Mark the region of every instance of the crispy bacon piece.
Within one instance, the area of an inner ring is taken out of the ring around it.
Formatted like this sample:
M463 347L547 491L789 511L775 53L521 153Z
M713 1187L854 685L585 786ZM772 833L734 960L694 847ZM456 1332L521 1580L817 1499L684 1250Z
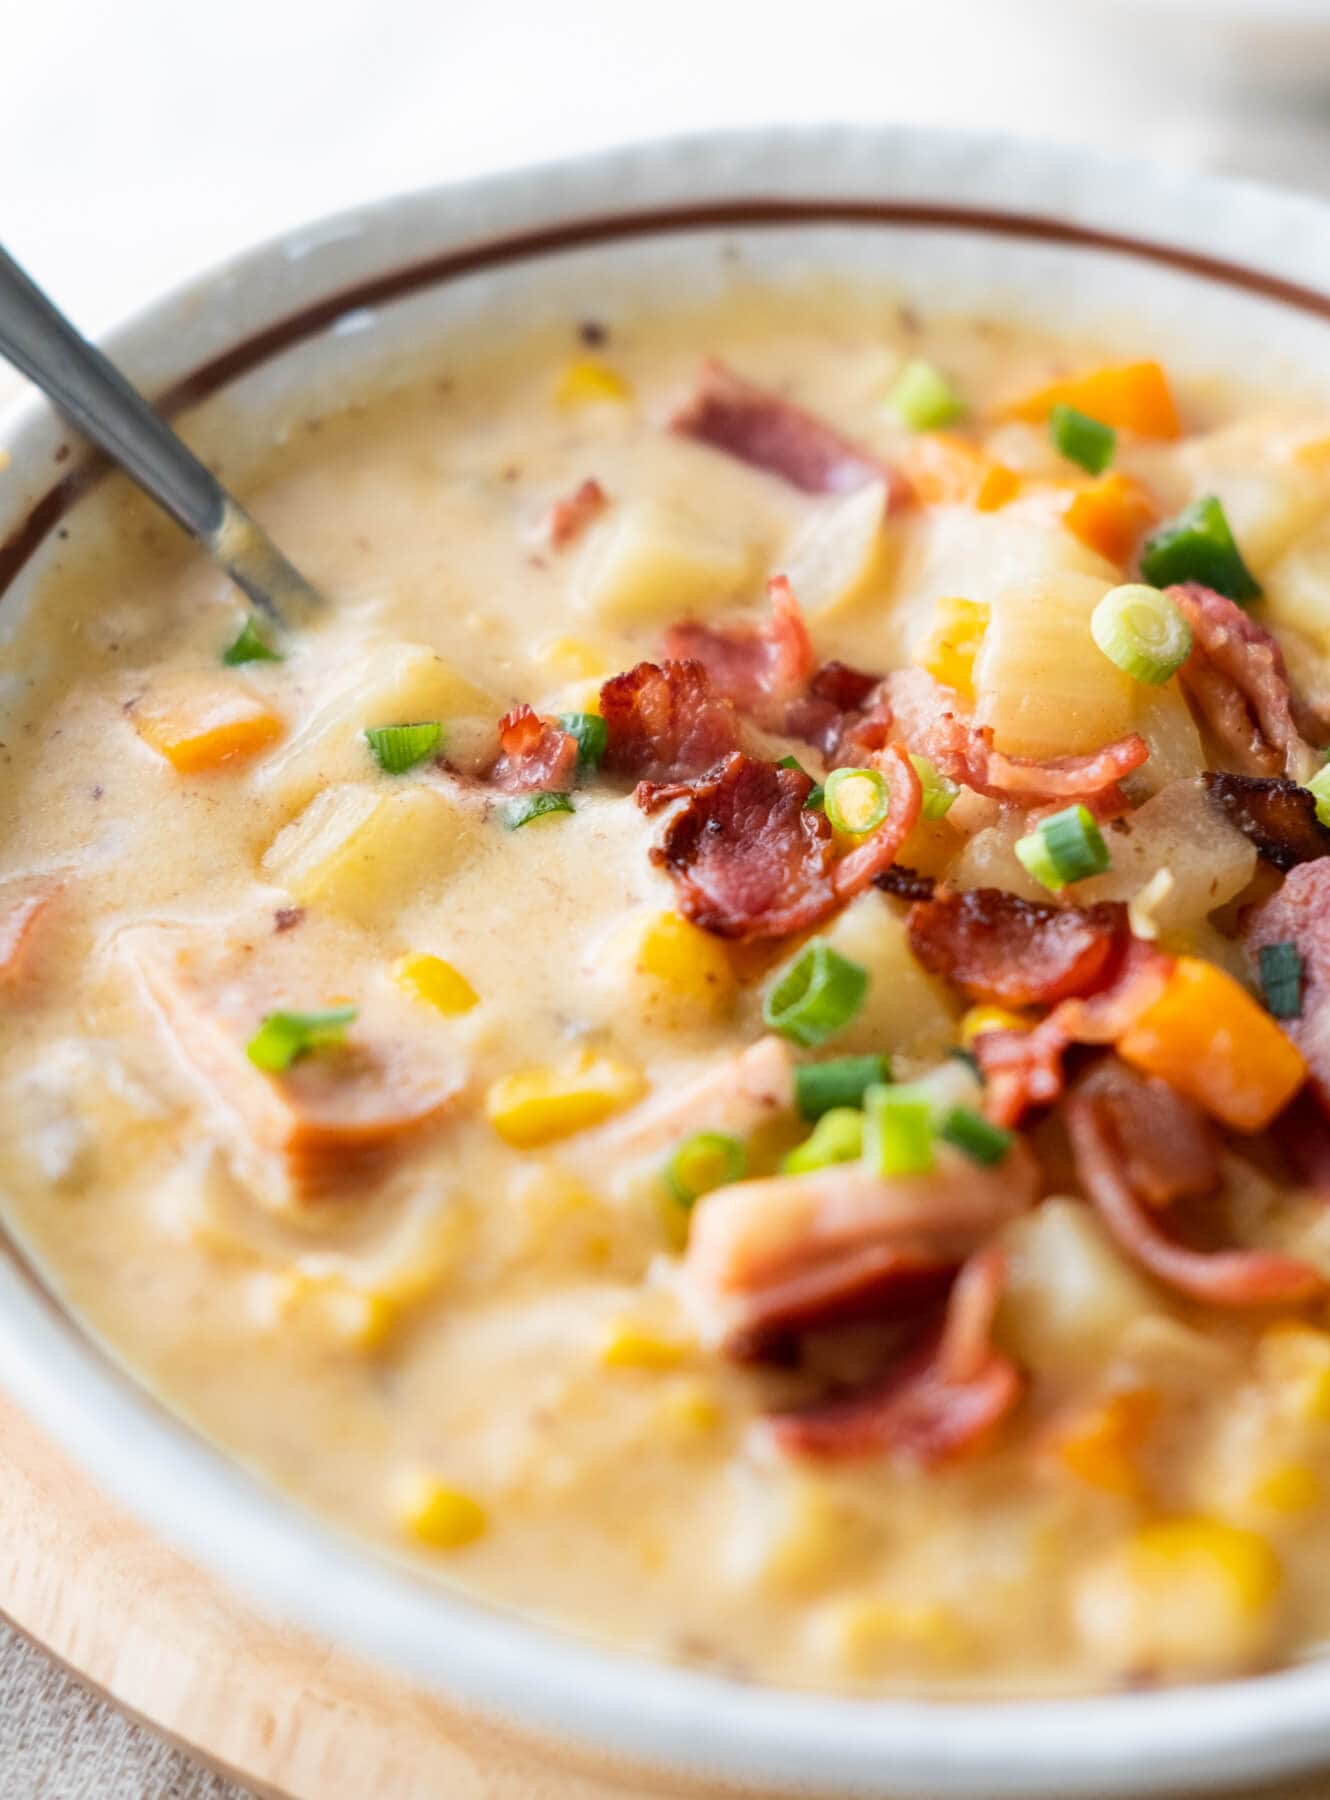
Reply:
M874 878L874 885L881 891L893 897L910 902L925 902L931 900L936 890L936 878L900 864L894 864L891 868Z
M788 708L783 723L784 732L815 746L833 765L863 762L871 752L883 748L889 739L890 711L885 705L874 704L881 678L834 659L820 666L810 678L806 692Z
M1162 1169L1162 1192L1178 1181L1186 1145L1197 1130L1190 1103L1167 1089L1144 1099L1142 1085L1122 1067L1110 1072L1118 1094L1113 1098L1089 1085L1067 1103L1067 1125L1081 1186L1121 1249L1161 1282L1201 1302L1235 1308L1280 1304L1294 1305L1320 1296L1330 1284L1318 1270L1288 1255L1253 1249L1198 1249L1167 1232L1146 1196L1137 1185L1142 1167ZM1219 1171L1202 1166L1185 1191L1191 1192ZM1179 1134L1172 1147L1151 1141L1147 1135Z
M495 786L507 792L562 791L572 785L578 754L577 740L553 722L541 719L530 706L524 703L506 713L499 723L501 754L490 771L488 779Z
M1261 856L1283 871L1330 854L1330 832L1318 819L1314 796L1304 787L1288 779L1255 777L1210 771L1202 775L1206 793L1232 823L1245 834Z
M911 952L926 970L951 982L972 999L1014 1006L1053 1004L1072 995L1087 993L1097 987L1128 933L1126 907L1119 903L1106 903L1088 908L1060 907L1027 901L999 889L983 888L964 891L943 891L913 907L907 921Z
M603 767L609 772L651 782L673 783L704 774L740 746L740 724L732 702L713 691L705 667L695 660L658 664L646 662L603 683L599 697L608 735Z
M804 773L734 753L714 777L687 787L640 788L639 800L647 809L685 795L688 802L668 825L662 846L651 851L652 860L669 871L679 885L681 909L693 922L719 936L745 939L778 937L805 930L864 889L891 864L919 814L922 797L918 777L903 752L892 746L876 760L891 790L887 817L874 833L838 862L834 860L832 830L824 812L805 809L812 782Z
M817 494L846 493L878 481L886 483L888 511L907 503L911 489L902 475L810 413L740 378L717 359L706 359L692 395L670 420L671 429L781 478L803 492Z
M572 493L554 502L545 520L543 536L550 549L563 549L576 540L586 528L609 505L609 498L599 481L588 477Z
M665 653L673 661L697 660L705 667L713 689L771 730L782 730L791 704L806 691L816 665L815 654L800 607L786 577L776 575L768 584L772 614L762 623L745 622L727 627L714 627L695 621L681 621L666 634Z
M846 1460L890 1453L928 1468L979 1450L1020 1399L1023 1381L1015 1365L992 1346L992 1326L1005 1280L1005 1259L1000 1251L991 1248L970 1258L952 1288L943 1322L908 1357L881 1377L856 1391L771 1417L765 1426L776 1445L787 1454L826 1460Z
M868 1307L880 1315L884 1297L898 1303L903 1290L916 1302L921 1282L953 1271L1007 1222L1032 1205L1038 1192L1038 1170L1027 1146L1018 1139L998 1165L983 1167L947 1147L940 1148L935 1168L926 1175L887 1178L858 1163L839 1164L808 1174L751 1180L713 1191L695 1209L683 1271L685 1299L706 1341L735 1351L765 1339L862 1316Z
M1302 1010L1300 1016L1280 1021L1307 1061L1310 1086L1323 1108L1330 1113L1330 858L1301 864L1288 873L1279 891L1251 912L1244 924L1243 943L1254 960L1263 946L1291 940L1301 956L1303 975Z
M1179 672L1186 693L1211 734L1243 773L1261 776L1286 775L1297 783L1306 780L1320 760L1298 730L1293 715L1288 675L1282 651L1274 638L1236 603L1197 583L1184 583L1167 591L1183 612L1193 632L1193 650Z
M1278 1120L1274 1129L1279 1147L1287 1158L1297 1179L1323 1199L1330 1200L1330 1121L1311 1091L1305 1088Z

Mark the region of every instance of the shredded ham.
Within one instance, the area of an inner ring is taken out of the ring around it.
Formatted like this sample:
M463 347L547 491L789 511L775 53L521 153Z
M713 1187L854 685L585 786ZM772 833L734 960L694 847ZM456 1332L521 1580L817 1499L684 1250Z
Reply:
M1068 997L1089 992L1098 985L1127 935L1126 907L1110 902L1089 908L1060 907L1030 902L999 889L981 888L961 892L941 891L913 906L907 923L911 951L926 970L951 982L971 998L1013 1006L1051 1005Z
M906 478L865 449L848 440L828 424L782 398L743 380L715 358L704 362L694 392L669 422L675 431L779 477L806 493L824 494L852 492L872 482L886 482L888 511L907 503L911 493Z
M1236 1308L1282 1304L1295 1305L1325 1293L1327 1279L1309 1264L1279 1253L1253 1249L1197 1249L1171 1234L1139 1185L1141 1168L1166 1165L1165 1193L1176 1183L1197 1128L1190 1102L1166 1089L1167 1100L1157 1092L1143 1105L1139 1082L1121 1067L1111 1073L1119 1089L1116 1098L1088 1086L1069 1100L1066 1118L1080 1185L1122 1250L1158 1280L1196 1300L1213 1305ZM1187 1191L1219 1171L1201 1166ZM1181 1140L1170 1146L1166 1140L1176 1132Z
M808 929L863 890L891 864L919 814L923 794L915 771L902 751L890 746L874 764L889 782L889 807L885 820L863 843L836 862L831 827L824 812L804 807L813 784L803 772L734 753L712 778L689 785L643 786L637 797L647 811L677 797L687 802L669 822L662 845L651 852L652 860L671 874L679 887L680 909L691 921L721 937L773 938Z
M577 739L553 722L541 719L528 704L522 704L505 714L498 725L501 751L487 778L493 786L510 793L565 790L572 785L578 754Z
M1265 778L1210 771L1203 775L1204 788L1213 802L1256 848L1259 854L1281 871L1330 854L1330 832L1318 819L1315 798L1307 788L1285 778Z
M1283 654L1274 638L1236 603L1195 582L1167 590L1191 625L1194 648L1178 673L1189 698L1210 734L1242 773L1260 776L1286 775L1297 783L1307 780L1320 758L1299 731L1294 719L1288 676Z
M720 628L693 621L682 621L665 635L666 656L675 661L695 660L704 665L713 688L743 712L771 730L783 730L790 705L806 692L817 662L802 613L787 578L777 575L767 584L772 609L768 619L757 624L747 622Z
M607 746L603 764L606 771L650 782L671 783L702 775L739 748L740 722L731 701L714 692L705 668L699 661L688 661L644 662L604 683L599 696L607 731Z
M596 479L588 478L572 493L554 502L545 520L543 531L544 540L551 549L563 549L576 540L588 526L609 504L609 497Z
M1244 924L1244 944L1254 961L1263 946L1292 941L1301 957L1303 980L1301 1016L1280 1021L1307 1061L1310 1086L1323 1108L1330 1113L1330 858L1302 864L1289 872L1278 892L1250 913Z
M992 1346L992 1327L1005 1280L1005 1260L999 1250L988 1249L972 1257L964 1266L951 1291L943 1322L908 1356L880 1378L853 1392L773 1416L764 1425L776 1445L787 1454L824 1460L846 1460L890 1453L929 1468L979 1450L1019 1401L1023 1382L1015 1365Z

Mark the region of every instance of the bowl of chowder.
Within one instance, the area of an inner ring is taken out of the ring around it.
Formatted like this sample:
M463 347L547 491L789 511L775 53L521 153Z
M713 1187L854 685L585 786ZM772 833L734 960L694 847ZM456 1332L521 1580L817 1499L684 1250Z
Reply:
M4 788L0 795L0 1352L5 1382L111 1492L274 1611L479 1707L632 1760L781 1791L870 1795L1151 1794L1310 1766L1330 1752L1330 776L1330 232L1314 202L997 139L833 128L663 143L382 203L256 249L156 304L107 340L112 355L173 417L330 599L323 615L284 628L259 616L121 481L85 463L42 403L8 418L0 499Z

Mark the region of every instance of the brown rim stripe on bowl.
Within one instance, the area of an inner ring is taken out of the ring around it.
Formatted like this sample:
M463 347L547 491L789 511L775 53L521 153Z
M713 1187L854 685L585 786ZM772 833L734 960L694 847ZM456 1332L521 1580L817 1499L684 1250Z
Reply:
M326 329L348 312L382 305L482 269L605 242L720 227L748 228L800 224L904 225L916 228L966 230L1113 252L1174 268L1330 319L1330 295L1224 259L1124 234L1093 229L1040 215L926 203L738 198L728 201L592 216L484 241L409 264L322 299L255 334L179 379L156 398L159 409L169 416L197 404L276 355ZM0 546L0 598L50 532L107 467L102 458L91 455L38 500L25 519Z

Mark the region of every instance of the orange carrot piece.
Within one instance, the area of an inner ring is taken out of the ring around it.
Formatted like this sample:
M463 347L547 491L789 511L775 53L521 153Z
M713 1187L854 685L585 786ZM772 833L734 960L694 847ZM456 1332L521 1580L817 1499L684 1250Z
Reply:
M981 511L996 511L1013 499L1021 488L1020 478L1012 469L988 457L983 451L956 435L938 432L920 435L912 440L905 457L905 473L920 504L969 504Z
M239 683L209 681L183 684L144 696L132 709L133 722L141 738L180 773L197 773L254 755L275 741L283 731L282 721L263 700Z
M1143 534L1159 520L1159 512L1149 492L1132 478L1114 472L1078 488L1064 514L1064 523L1077 538L1106 559L1120 565L1127 564Z
M1166 373L1157 361L1145 361L1102 368L1055 382L1022 399L1007 410L1009 416L1036 423L1046 419L1055 405L1066 404L1111 427L1129 430L1146 437L1170 440L1182 435L1179 416Z

